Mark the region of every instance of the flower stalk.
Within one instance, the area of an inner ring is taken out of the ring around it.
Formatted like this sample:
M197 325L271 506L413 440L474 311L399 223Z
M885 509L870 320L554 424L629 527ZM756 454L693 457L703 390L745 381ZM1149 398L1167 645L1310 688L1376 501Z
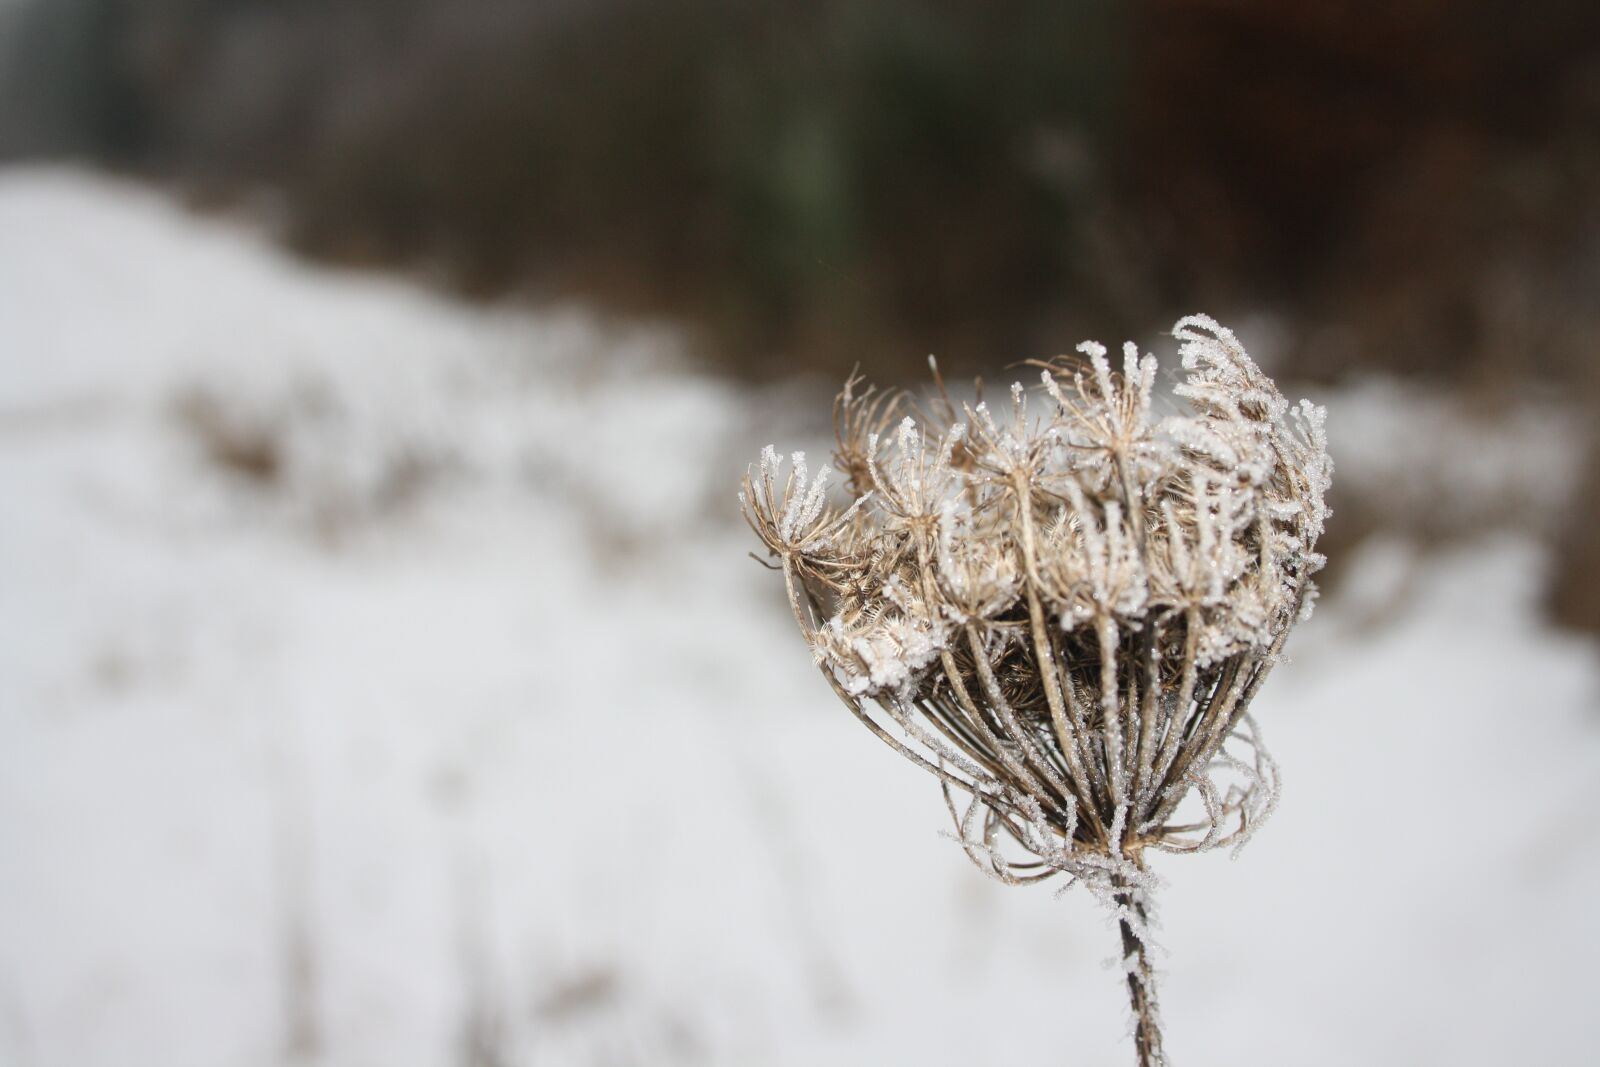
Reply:
M1162 1035L1156 997L1154 973L1150 961L1149 917L1142 888L1134 885L1118 890L1115 898L1122 949L1122 961L1133 1018L1133 1036L1139 1067L1160 1067L1166 1063L1162 1046Z
M1141 1065L1164 1063L1149 953L1150 851L1182 853L1243 846L1275 806L1279 776L1248 710L1293 628L1313 603L1330 473L1321 408L1289 405L1229 331L1202 315L1175 324L1185 376L1172 391L1188 410L1155 417L1156 360L1128 344L1118 373L1098 344L1080 345L1080 359L1041 363L1038 388L1012 387L1009 406L953 402L934 372L938 392L921 413L909 399L848 382L835 406L836 452L849 502L834 502L828 468L810 479L804 454L795 453L788 470L769 446L741 493L745 517L780 567L797 624L838 698L877 736L939 779L958 842L980 870L1011 885L1064 876L1100 898L1117 915Z

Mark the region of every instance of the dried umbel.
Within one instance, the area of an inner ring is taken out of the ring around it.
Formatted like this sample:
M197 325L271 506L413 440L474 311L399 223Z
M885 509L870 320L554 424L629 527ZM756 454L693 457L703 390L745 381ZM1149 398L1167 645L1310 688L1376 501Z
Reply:
M1155 412L1156 360L1129 344L1117 374L1099 344L1080 345L1081 358L1044 364L1035 392L1015 384L1004 408L953 403L942 387L920 412L906 400L849 383L836 404L837 454L849 503L833 500L827 468L808 481L804 455L796 453L788 472L770 446L740 495L748 522L781 566L794 614L816 660L841 700L882 740L940 779L961 846L984 872L1013 885L1064 875L1111 905L1119 920L1141 1064L1164 1063L1147 952L1150 877L1146 851L1195 852L1242 844L1274 808L1278 774L1247 711L1295 624L1310 611L1330 473L1321 408L1289 405L1228 330L1199 315L1174 327L1186 376L1173 390L1188 408L1160 418Z

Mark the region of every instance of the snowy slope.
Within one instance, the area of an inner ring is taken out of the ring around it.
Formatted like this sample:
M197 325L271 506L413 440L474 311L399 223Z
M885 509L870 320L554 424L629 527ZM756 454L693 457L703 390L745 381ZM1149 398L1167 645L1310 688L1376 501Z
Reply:
M0 171L0 1065L51 1065L836 1064L1125 1063L1130 1059L1111 928L1087 898L991 885L946 840L938 792L833 704L733 516L732 483L755 443L805 443L787 402L685 374L665 330L601 325L585 314L468 309L398 282L306 269L235 226L191 219L155 194L69 171ZM1544 630L1531 603L1543 560L1528 544L1498 539L1428 558L1380 541L1295 641L1257 708L1287 782L1281 810L1241 858L1173 858L1163 866L1168 1046L1181 1064L1580 1063L1600 1040L1590 963L1599 949L1600 676L1594 646ZM1396 415L1367 392L1330 400L1336 454L1342 416L1368 440Z

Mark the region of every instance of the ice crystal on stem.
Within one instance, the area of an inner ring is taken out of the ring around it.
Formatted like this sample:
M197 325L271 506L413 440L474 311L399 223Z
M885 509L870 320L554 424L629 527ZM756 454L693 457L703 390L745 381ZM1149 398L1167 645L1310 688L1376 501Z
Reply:
M940 779L958 841L980 870L1011 885L1062 875L1104 900L1118 920L1140 1064L1164 1064L1148 950L1152 883L1145 852L1196 852L1242 845L1274 809L1279 776L1248 710L1292 627L1310 609L1331 469L1320 407L1289 404L1229 331L1205 316L1190 316L1173 327L1185 376L1173 391L1189 410L1155 419L1156 360L1127 345L1119 373L1098 343L1042 367L1040 396L1013 385L1008 412L952 402L942 388L920 419L902 399L848 382L835 407L836 454L848 504L830 500L827 467L812 480L798 452L787 469L770 447L740 494L749 524L782 567L791 608L817 662L842 702L881 739Z

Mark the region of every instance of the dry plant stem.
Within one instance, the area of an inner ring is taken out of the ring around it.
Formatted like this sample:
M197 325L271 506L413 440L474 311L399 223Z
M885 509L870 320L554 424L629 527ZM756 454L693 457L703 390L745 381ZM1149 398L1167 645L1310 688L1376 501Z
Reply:
M1117 905L1127 910L1119 915L1119 927L1127 986L1135 1023L1134 1037L1139 1067L1165 1067L1166 1061L1163 1050L1153 973L1148 956L1148 916L1138 888L1130 887L1116 894Z
M1160 419L1152 411L1156 361L1127 345L1119 376L1098 344L1080 346L1087 361L1040 364L1047 410L1030 415L1026 389L1013 386L1010 419L983 403L955 405L942 388L933 412L900 418L900 398L847 384L836 408L837 460L851 500L831 502L827 469L812 480L801 452L787 469L771 447L745 480L741 497L751 529L778 562L797 625L834 693L878 738L939 779L955 839L979 869L1009 886L1061 875L1085 887L1116 912L1141 1067L1165 1065L1151 969L1148 910L1154 879L1140 859L1147 850L1186 854L1242 845L1274 808L1279 776L1248 710L1312 593L1331 467L1320 408L1289 405L1226 329L1198 315L1174 325L1186 376L1172 391L1188 409Z

